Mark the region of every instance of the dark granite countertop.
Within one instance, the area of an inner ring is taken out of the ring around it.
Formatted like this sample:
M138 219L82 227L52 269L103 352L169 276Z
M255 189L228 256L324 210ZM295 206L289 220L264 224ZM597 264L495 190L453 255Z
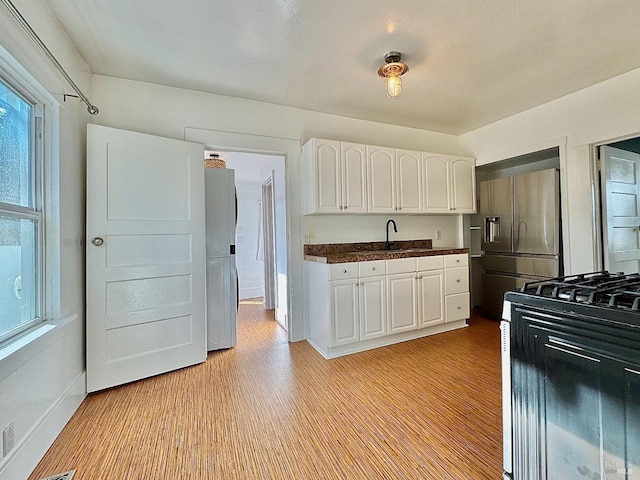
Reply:
M328 264L358 262L378 260L385 260L414 257L469 253L467 248L432 247L432 239L420 240L398 241L393 242L390 250L385 250L385 242L371 242L328 244L310 244L304 245L304 260Z

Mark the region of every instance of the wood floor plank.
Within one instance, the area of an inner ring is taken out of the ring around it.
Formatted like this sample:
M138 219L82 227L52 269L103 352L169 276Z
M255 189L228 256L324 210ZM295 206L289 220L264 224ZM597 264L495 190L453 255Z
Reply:
M89 395L29 478L33 480L73 468L77 470L73 480L124 479L403 479L501 479L501 433L499 323L474 315L467 328L326 361L306 342L288 344L285 333L256 301L241 305L237 348L211 353L203 364Z

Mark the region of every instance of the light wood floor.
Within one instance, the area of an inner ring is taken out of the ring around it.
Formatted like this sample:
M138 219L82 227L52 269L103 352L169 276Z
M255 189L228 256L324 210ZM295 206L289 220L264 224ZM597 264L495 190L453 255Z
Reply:
M200 479L395 479L480 480L501 478L501 434L499 324L474 315L468 328L327 361L306 342L288 344L284 331L266 315L258 302L241 305L238 348L210 354L206 363L88 396L28 480L34 480L74 468L78 470L73 480Z

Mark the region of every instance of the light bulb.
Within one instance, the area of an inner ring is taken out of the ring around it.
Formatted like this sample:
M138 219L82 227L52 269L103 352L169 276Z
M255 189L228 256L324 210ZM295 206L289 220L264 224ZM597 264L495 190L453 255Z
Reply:
M394 75L388 75L386 78L386 93L388 97L393 98L397 98L401 94L402 86L402 80L400 76Z

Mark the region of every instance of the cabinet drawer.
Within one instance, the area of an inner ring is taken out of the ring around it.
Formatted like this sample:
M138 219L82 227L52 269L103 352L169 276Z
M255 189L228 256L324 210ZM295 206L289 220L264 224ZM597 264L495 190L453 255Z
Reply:
M374 261L360 262L358 265L359 277L362 278L381 275L385 275L386 271L385 264L385 260L378 260Z
M468 254L454 254L450 255L444 255L444 264L445 268L454 267L468 266Z
M462 294L450 295L445 296L445 321L449 322L453 321L466 319L470 317L470 293L460 293Z
M445 269L445 295L461 293L469 291L469 274L468 267L460 267L456 268L449 268Z
M406 273L412 272L416 272L417 265L415 256L410 258L406 258L390 260L386 260L386 270L387 274Z
M417 270L420 271L437 270L443 268L443 258L442 254L437 256L433 256L417 257Z
M358 263L340 263L330 265L329 278L331 280L336 280L350 278L358 278Z

